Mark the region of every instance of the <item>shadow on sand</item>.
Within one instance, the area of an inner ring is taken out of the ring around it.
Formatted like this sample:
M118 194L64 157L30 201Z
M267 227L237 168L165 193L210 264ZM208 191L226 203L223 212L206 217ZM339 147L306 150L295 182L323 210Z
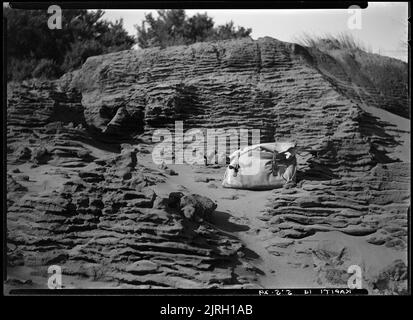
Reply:
M229 213L220 211L214 211L210 217L209 217L208 221L213 224L218 228L224 231L229 232L237 232L246 231L250 229L249 227L245 225L237 224L231 222L228 220L232 217Z

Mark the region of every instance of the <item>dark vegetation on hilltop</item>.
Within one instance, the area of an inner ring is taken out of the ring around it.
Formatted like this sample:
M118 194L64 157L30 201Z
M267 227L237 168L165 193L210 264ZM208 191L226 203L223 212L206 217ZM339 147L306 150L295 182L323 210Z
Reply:
M4 8L3 15L7 20L7 80L21 80L29 78L56 78L67 72L80 67L89 56L130 49L135 41L124 29L122 19L114 23L101 19L104 13L102 10L93 11L81 10L62 10L62 29L49 29L47 23L50 16L46 10L24 10Z
M185 10L180 9L178 10L157 10L158 15L155 19L151 13L145 15L145 19L140 26L136 25L138 36L137 38L140 48L159 47L163 48L168 46L179 45L186 45L198 42L234 39L249 37L252 31L250 28L246 29L243 27L235 27L232 21L223 25L215 27L213 19L206 14L199 14L189 17L185 14Z
M3 15L7 22L7 79L18 81L30 78L37 78L54 79L81 66L88 57L129 49L137 42L141 48L157 46L163 47L182 44L189 44L201 41L220 40L250 36L251 30L241 27L235 28L232 22L226 24L222 26L214 27L213 19L204 14L198 14L192 17L187 17L184 10L159 10L156 19L151 14L147 14L141 27L137 27L137 38L129 35L124 28L122 18L114 23L103 19L104 11L76 10L62 10L62 29L48 29L47 22L50 16L46 10L24 10L4 8Z

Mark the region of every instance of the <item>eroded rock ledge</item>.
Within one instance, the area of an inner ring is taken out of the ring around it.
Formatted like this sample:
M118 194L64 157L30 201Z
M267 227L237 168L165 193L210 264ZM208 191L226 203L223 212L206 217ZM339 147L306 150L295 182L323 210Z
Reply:
M274 193L269 201L267 212L263 215L262 219L268 221L268 225L271 230L282 237L301 238L311 235L319 231L340 231L347 234L358 236L368 236L367 241L374 244L405 249L407 245L408 218L410 207L410 164L395 163L384 165L377 165L369 174L356 178L348 178L319 181L301 181L299 187L278 193Z

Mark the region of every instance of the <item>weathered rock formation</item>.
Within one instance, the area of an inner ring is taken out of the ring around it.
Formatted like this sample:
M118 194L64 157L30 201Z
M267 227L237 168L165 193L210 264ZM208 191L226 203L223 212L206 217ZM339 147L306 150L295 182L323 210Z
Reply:
M217 207L210 199L197 195L174 193L167 199L159 199L149 187L165 179L158 173L152 172L139 165L135 150L125 149L119 156L96 160L79 172L78 176L64 183L62 189L30 194L9 176L8 183L8 262L10 266L21 265L39 268L39 272L47 272L47 266L54 264L62 265L64 274L113 282L138 287L196 287L200 288L230 285L241 285L249 282L247 278L240 277L233 271L240 263L237 256L242 255L242 244L235 239L230 238L209 224L202 223Z
M406 89L407 76L405 72L387 74L389 82L394 82L392 94L386 94L390 86L374 85L378 80L372 74L373 62L380 57L361 52L337 54L337 50L329 54L316 49L307 49L296 44L284 43L268 37L255 41L249 40L227 41L216 43L201 43L184 47L173 47L165 49L132 50L89 58L80 70L65 76L53 86L29 89L29 96L20 93L21 101L14 101L12 96L9 105L16 106L17 122L23 114L31 114L35 119L32 124L43 125L48 121L87 125L90 132L117 138L143 132L150 133L154 127L173 128L174 120L184 120L184 130L195 127L222 129L237 128L260 129L263 141L278 139L296 139L301 145L328 155L322 159L322 166L331 169L331 174L357 170L366 171L376 164L391 161L386 156L386 151L398 144L397 135L386 135L386 125L362 110L364 104L377 106L405 116L409 114ZM14 127L15 121L13 111L9 118L10 125ZM32 101L37 92L42 95L37 102ZM390 99L398 106L393 109L386 99ZM317 161L310 161L318 175ZM396 61L397 71L403 62ZM28 111L24 110L25 106L33 109ZM372 99L367 101L365 94Z
M368 236L367 241L376 244L403 249L407 247L408 219L410 204L410 173L409 164L399 163L384 165L378 165L366 175L356 178L346 178L321 181L303 180L298 188L290 189L272 195L268 205L269 207L262 219L267 221L271 230L282 237L301 238L311 235L319 231L340 231L347 234L358 236Z
M190 46L122 52L89 58L85 65L64 84L81 92L86 124L98 132L115 135L144 132L150 134L155 127L172 128L175 120L184 120L184 129L195 128L225 129L236 128L260 129L263 142L275 139L295 139L303 146L329 154L321 160L323 169L319 171L319 166L314 157L306 158L303 164L311 163L312 172L318 176L321 172L340 175L354 170L365 171L371 169L375 164L390 161L386 156L387 149L398 145L397 134L392 136L386 135L386 126L361 109L366 104L386 109L404 116L409 114L407 96L407 75L405 65L395 59L396 69L401 72L386 73L381 69L377 72L393 85L383 85L372 71L379 57L362 52L350 53L334 50L328 53L315 49L308 49L296 44L281 42L268 37L256 41L248 40L228 41L216 43L201 43ZM386 58L378 66L386 66Z
M122 284L162 287L196 287L242 285L248 281L234 271L242 254L242 243L220 232L207 222L216 205L209 199L197 195L174 193L167 199L159 198L150 187L168 178L160 172L148 168L138 162L146 148L136 150L121 143L135 144L149 137L155 128L174 128L174 121L183 120L185 129L260 129L262 142L292 138L308 150L299 157L299 184L295 188L274 192L262 217L271 231L282 237L302 238L320 231L338 231L357 236L367 236L370 243L401 249L406 247L408 215L410 208L410 162L403 152L395 153L395 149L404 147L403 138L408 132L372 115L366 109L375 107L409 119L406 63L358 51L349 52L329 46L311 49L269 38L254 40L245 39L167 48L125 51L89 58L80 70L65 75L57 81L29 81L8 86L7 125L7 160L9 165L27 164L32 168L42 169L46 164L55 169L56 176L65 176L61 188L45 187L43 191L25 186L24 181L31 178L11 170L7 178L8 198L8 264L45 266L54 262L65 262L66 273L89 276L96 271L96 278L115 280ZM92 149L118 154L105 159Z

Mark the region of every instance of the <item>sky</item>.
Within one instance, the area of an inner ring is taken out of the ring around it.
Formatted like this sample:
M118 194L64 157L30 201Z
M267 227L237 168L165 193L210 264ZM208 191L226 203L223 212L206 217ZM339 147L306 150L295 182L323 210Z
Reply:
M267 9L199 10L186 10L187 17L199 13L206 13L213 18L215 25L224 24L232 20L236 26L242 26L246 28L252 28L251 38L255 39L266 36L289 42L295 42L305 33L317 36L328 34L350 33L358 40L367 46L372 52L407 61L408 57L407 45L408 31L408 2L369 2L368 8L360 10L360 15L347 9L311 10L284 9L280 10ZM134 25L141 25L145 14L151 12L156 16L156 10L105 10L104 18L111 21L123 18L124 26L130 35L136 36L136 30ZM348 23L358 28L349 29ZM356 14L359 18L356 21Z

